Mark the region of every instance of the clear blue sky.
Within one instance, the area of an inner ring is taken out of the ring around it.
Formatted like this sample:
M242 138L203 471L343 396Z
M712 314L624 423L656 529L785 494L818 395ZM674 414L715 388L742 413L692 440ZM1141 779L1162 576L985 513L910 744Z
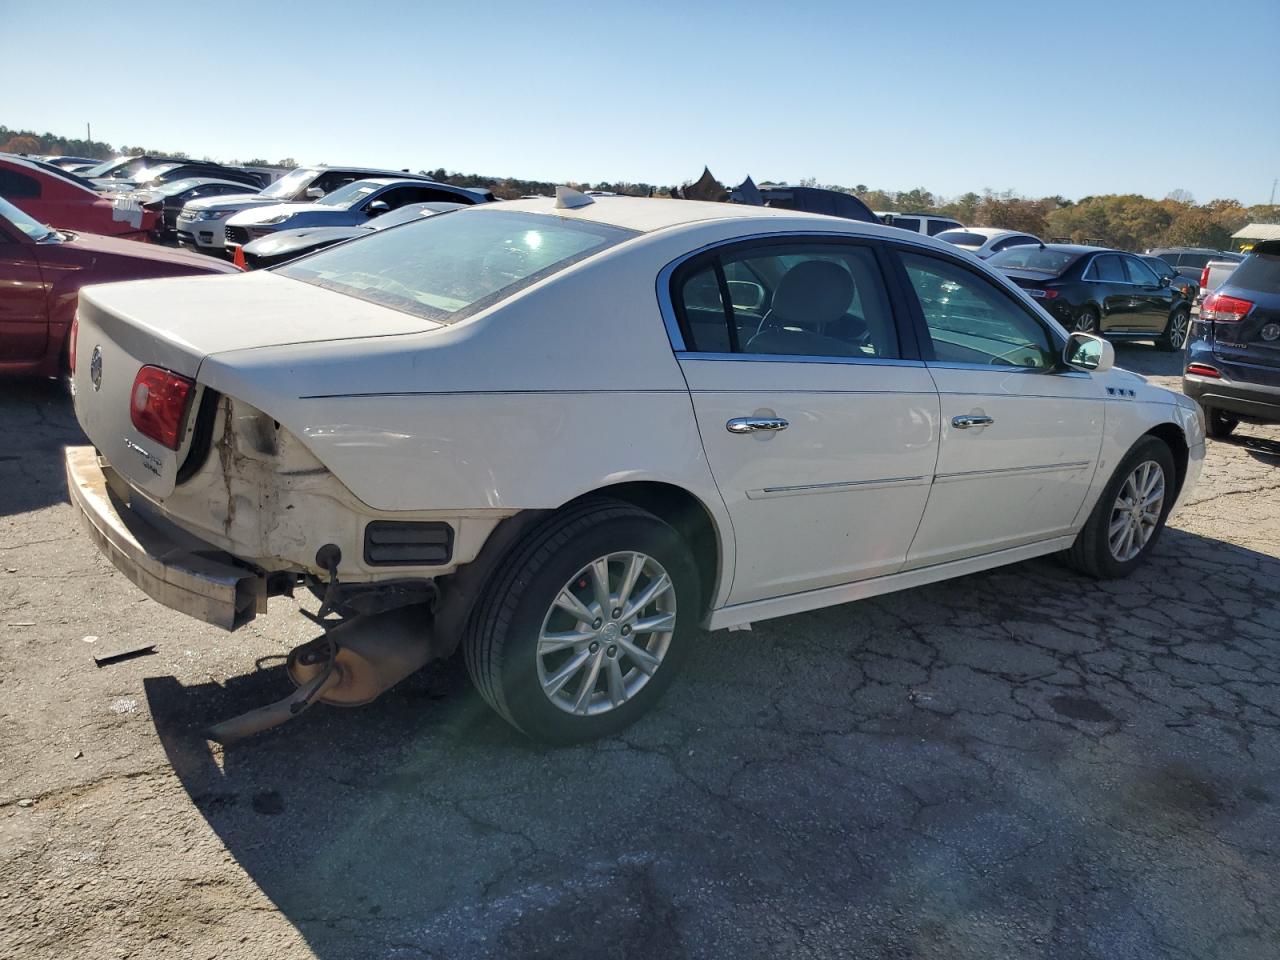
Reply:
M376 3L96 3L0 0L0 124L81 136L88 120L97 139L172 148L220 159L249 156L463 171L551 180L679 182L696 177L706 163L722 181L804 178L898 190L921 186L947 196L988 187L1034 195L1133 192L1159 197L1183 187L1200 201L1231 196L1247 204L1266 202L1280 169L1280 100L1273 80L1280 39L1280 0L1168 2L934 2L644 3L495 2L435 5L382 0Z

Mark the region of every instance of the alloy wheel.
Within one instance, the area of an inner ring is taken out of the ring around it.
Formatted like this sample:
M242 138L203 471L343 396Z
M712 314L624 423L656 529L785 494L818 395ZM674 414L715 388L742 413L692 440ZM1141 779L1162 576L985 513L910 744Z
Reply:
M1074 330L1080 332L1093 333L1096 328L1096 319L1091 311L1086 310L1079 314L1076 319Z
M646 685L659 668L670 645L676 622L676 589L669 575L655 559L640 552L619 552L600 557L583 567L559 591L543 620L536 651L538 677L544 694L558 708L573 715L588 716L610 711L629 701Z
M1169 343L1175 349L1181 349L1186 341L1189 324L1189 314L1180 310L1174 314L1170 322Z
M1166 487L1164 471L1158 462L1147 460L1137 465L1126 479L1113 505L1108 532L1108 544L1112 556L1121 563L1131 561L1141 553L1157 530L1162 513Z

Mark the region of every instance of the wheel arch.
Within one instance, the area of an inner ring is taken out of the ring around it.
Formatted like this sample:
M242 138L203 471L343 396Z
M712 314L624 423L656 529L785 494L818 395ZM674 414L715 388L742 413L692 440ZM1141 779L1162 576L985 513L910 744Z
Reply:
M1180 493L1188 471L1189 455L1189 447L1182 429L1178 425L1171 422L1164 422L1153 427L1144 433L1144 437L1149 436L1157 438L1166 444L1172 453L1176 472L1175 481L1175 499Z
M489 536L476 558L440 582L441 593L434 612L436 635L441 639L443 655L448 655L455 648L478 601L495 570L506 556L536 527L548 518L586 499L604 497L616 499L652 513L672 526L688 543L699 574L701 616L709 612L719 591L721 578L726 572L725 557L727 539L721 533L712 512L700 498L685 488L665 481L636 480L598 487L574 497L557 508L525 510L502 521Z

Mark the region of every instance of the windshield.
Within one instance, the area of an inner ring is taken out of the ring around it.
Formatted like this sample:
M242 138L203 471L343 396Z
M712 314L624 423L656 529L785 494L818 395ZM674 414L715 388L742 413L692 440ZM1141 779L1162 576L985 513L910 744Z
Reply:
M996 267L1033 270L1058 275L1062 273L1082 255L1078 252L1055 250L1029 244L1015 246L992 256L986 263Z
M177 168L182 165L175 163L166 163L144 168L136 172L133 178L137 183L142 184L148 183L155 180L159 177Z
M445 202L426 202L409 204L369 220L366 225L371 229L383 229L451 210L464 208L468 205Z
M278 179L261 191L260 196L264 198L290 200L320 174L318 170L306 168L298 168ZM252 191L252 187L246 187L246 191Z
M0 216L7 220L20 231L32 240L40 241L57 235L51 228L31 217L4 198L0 197Z
M117 157L102 162L86 170L80 172L80 176L88 178L99 178L109 176L119 168L124 167L135 158L129 157Z
M315 202L319 205L347 209L351 208L372 193L381 188L382 184L376 184L369 181L355 181L335 190L324 197Z
M936 238L956 245L980 247L988 238L979 234L958 230L950 230L938 233Z
M376 233L361 241L330 248L275 269L275 273L436 321L452 322L489 306L575 262L636 235L630 231L584 221L572 221L545 215L485 211L454 212Z

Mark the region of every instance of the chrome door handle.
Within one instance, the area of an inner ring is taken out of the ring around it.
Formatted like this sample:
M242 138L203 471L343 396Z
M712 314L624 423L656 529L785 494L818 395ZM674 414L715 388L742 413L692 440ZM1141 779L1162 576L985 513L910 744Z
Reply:
M952 426L957 429L968 429L972 427L990 425L994 423L994 418L983 415L960 415L952 418Z
M789 421L781 418L769 418L744 417L731 419L726 424L726 428L729 432L737 434L745 434L760 431L768 431L772 432L786 429L789 425Z

